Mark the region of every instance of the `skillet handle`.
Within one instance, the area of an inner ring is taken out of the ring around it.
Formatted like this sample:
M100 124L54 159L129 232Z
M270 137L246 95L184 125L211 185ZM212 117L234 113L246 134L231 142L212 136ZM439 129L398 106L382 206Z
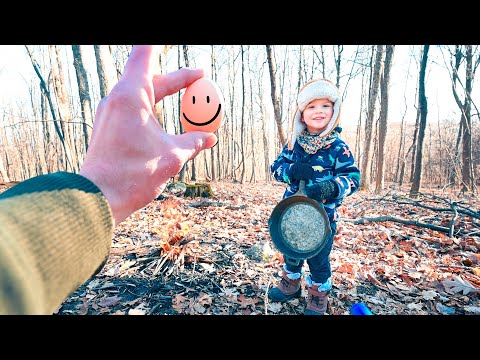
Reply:
M302 195L306 196L305 189L305 180L301 179L300 181L299 188L296 194L294 195Z

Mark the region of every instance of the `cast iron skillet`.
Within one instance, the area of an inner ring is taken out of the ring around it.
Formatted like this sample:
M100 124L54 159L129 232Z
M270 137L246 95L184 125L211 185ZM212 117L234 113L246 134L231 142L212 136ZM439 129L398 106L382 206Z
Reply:
M280 201L273 210L268 221L270 235L273 242L279 251L288 257L297 260L304 260L312 257L319 253L325 246L328 239L331 235L330 223L323 205L305 195L305 181L301 179L298 192ZM298 240L309 238L308 242L304 244ZM311 221L312 217L315 219L313 223ZM301 244L298 246L294 244Z

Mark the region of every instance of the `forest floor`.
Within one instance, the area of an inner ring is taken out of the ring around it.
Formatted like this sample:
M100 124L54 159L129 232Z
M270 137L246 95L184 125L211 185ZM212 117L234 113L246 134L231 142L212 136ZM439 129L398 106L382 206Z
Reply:
M116 227L110 257L104 268L68 297L56 311L56 315L156 315L187 314L217 315L285 315L302 314L306 303L306 289L303 285L302 297L282 304L269 302L266 293L278 282L283 260L270 239L267 222L269 215L282 196L285 185L276 182L251 184L213 182L214 198L186 198L179 189L167 188L160 197ZM480 314L480 225L479 221L480 203L474 198L453 198L452 194L441 193L425 195L415 200L410 199L400 190L390 189L381 196L358 192L347 198L339 210L340 218L331 257L333 287L327 311L328 315L348 315L352 304L363 301L374 314L383 315L471 315ZM391 220L353 222L354 219L376 218L389 215Z

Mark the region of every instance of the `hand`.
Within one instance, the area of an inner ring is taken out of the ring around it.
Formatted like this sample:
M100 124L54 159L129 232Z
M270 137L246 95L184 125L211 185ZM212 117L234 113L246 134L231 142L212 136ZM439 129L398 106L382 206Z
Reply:
M311 165L307 162L308 160L303 159L292 164L290 168L290 174L292 178L299 180L307 180L311 179L313 175L313 171L314 171Z
M334 198L338 196L338 188L334 180L328 180L318 183L314 184L305 188L305 192L307 197L311 198L320 202L325 199L329 199Z
M200 151L214 146L218 140L215 134L204 132L191 132L178 135L167 134L160 126L154 112L154 105L168 95L172 95L205 75L203 70L185 68L163 75L154 75L154 67L157 57L153 46L138 45L133 47L121 78L108 95L101 100L97 109L91 139L84 162L79 174L89 179L98 186L108 201L112 211L115 225L122 221L135 211L145 206L157 197L163 191L168 180L179 172L187 161L197 156Z

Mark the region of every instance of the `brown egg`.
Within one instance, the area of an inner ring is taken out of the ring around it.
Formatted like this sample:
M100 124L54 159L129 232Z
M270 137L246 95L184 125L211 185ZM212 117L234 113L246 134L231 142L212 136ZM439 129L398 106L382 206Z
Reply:
M208 78L200 78L187 87L185 92L182 97L180 106L181 120L184 132L199 131L210 132L214 132L221 126L224 114L224 101L223 96L217 84Z

